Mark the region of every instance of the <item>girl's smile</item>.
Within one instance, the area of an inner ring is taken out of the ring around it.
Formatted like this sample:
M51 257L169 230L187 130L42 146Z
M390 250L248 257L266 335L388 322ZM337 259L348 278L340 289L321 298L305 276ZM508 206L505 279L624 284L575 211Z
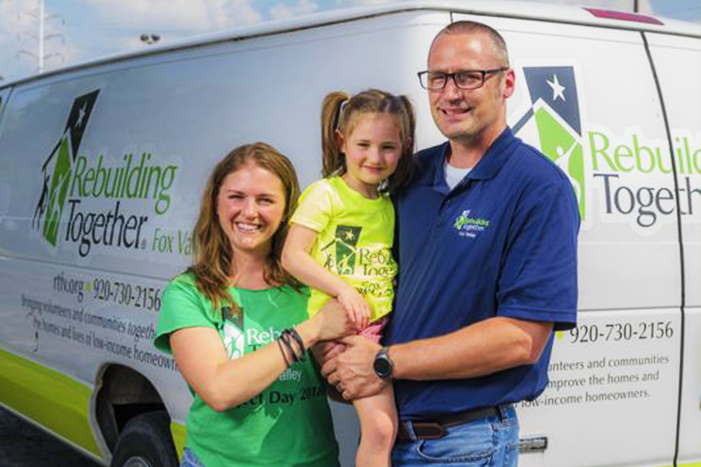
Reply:
M350 187L369 198L377 198L377 187L396 170L402 151L398 116L386 113L366 113L359 116L348 137L344 138L340 132L336 134L341 151L345 154L346 173L342 176Z

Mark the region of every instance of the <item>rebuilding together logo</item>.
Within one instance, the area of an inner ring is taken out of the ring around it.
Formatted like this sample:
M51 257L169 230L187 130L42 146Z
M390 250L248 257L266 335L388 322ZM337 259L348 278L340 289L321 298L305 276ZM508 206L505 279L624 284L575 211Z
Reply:
M100 91L99 89L78 97L74 100L62 135L41 167L41 191L33 216L32 225L50 245L56 247L60 241L76 244L79 255L86 258L94 245L131 249L145 248L144 227L150 219L141 208L139 213L129 212L122 204L121 200L141 200L153 198L155 215L162 215L169 209L171 200L169 191L175 180L178 167L174 165L161 166L152 162L152 154L145 152L135 157L133 153L125 154L119 163L109 159L100 154L97 158L78 153ZM105 209L105 203L99 203L99 208L93 210L85 200L92 199L113 200L113 204Z
M698 214L701 190L698 186L701 179L701 142L699 136L681 130L673 134L674 155L670 158L667 140L651 140L635 130L628 131L625 136L614 135L605 127L596 127L596 131L583 132L575 71L573 66L522 67L531 104L530 108L513 127L514 133L535 124L535 132L521 131L528 134L524 139L537 147L565 172L569 178L577 196L581 216L584 221L592 214L588 205L589 192L596 187L601 195L601 213L643 229L650 228L666 217L671 220L677 208L677 196L680 213L684 216ZM678 175L679 185L675 193L673 174L673 163ZM537 134L535 142L532 134Z

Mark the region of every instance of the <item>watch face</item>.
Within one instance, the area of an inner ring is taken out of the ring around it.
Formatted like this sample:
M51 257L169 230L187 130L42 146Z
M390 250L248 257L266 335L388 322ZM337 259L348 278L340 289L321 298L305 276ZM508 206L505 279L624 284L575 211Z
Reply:
M379 355L375 360L373 366L375 371L378 376L382 378L386 378L390 376L392 368L392 365L390 361L387 356L383 355Z

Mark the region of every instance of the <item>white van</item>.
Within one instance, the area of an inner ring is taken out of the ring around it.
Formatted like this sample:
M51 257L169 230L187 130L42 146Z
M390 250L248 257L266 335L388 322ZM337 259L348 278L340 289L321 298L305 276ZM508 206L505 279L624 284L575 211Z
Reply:
M181 449L190 396L173 360L157 352L151 344L165 282L190 264L191 234L205 180L213 165L234 146L265 140L292 158L304 186L320 176L319 114L322 97L331 90L358 91L372 86L411 96L417 107L419 149L442 142L415 73L425 69L428 47L435 34L451 21L469 19L488 23L504 35L517 76L517 91L508 104L509 122L517 135L542 150L568 173L578 195L583 224L579 238L579 327L557 335L550 371L550 386L540 398L520 405L522 467L701 466L701 32L697 25L596 9L515 2L423 1L348 10L244 29L195 41L72 67L0 86L0 403L107 465L125 465L126 458L152 466L154 456L173 466L172 436ZM337 404L334 409L343 465L351 466L358 432L353 411Z

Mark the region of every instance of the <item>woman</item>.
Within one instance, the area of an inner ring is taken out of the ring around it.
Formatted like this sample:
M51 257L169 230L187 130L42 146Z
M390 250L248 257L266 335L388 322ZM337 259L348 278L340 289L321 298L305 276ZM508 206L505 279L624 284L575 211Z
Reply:
M193 239L194 263L186 272L172 280L165 291L155 344L161 350L172 353L195 398L187 416L187 438L182 466L220 466L289 465L320 466L337 465L338 448L335 440L323 381L312 358L304 351L319 341L339 338L355 331L341 307L333 306L305 322L308 294L280 266L280 256L287 229L287 219L294 208L299 190L295 172L289 160L267 144L258 143L236 148L216 166L206 188Z

